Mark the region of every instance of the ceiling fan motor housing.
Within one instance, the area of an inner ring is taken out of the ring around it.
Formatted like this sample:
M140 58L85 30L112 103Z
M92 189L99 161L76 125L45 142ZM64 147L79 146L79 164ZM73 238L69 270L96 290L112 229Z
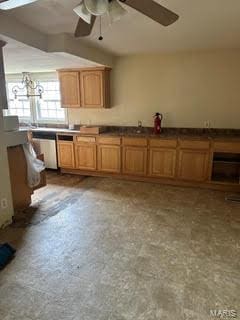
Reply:
M100 16L104 14L108 11L109 1L107 0L84 0L85 5L88 11L92 14L96 16Z

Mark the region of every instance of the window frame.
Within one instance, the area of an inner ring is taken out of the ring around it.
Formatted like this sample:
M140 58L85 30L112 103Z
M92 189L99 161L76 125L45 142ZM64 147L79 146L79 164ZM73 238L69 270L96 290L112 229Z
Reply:
M15 100L13 99L11 99L9 95L9 89L8 87L9 83L16 84L16 85L21 83L21 80L17 79L13 80L8 80L6 83L7 98L8 102L8 109L5 111L7 115L11 115L10 110L10 102ZM30 117L18 116L19 118L19 120L26 122L33 122L33 111L34 105L33 107L32 99L29 99L30 107ZM18 99L21 100L26 100L24 99Z
M42 124L46 123L47 124L67 124L68 122L68 114L66 109L61 107L63 109L64 113L64 118L63 120L55 118L50 119L44 118L39 118L38 114L39 102L39 98L37 97L31 97L29 98L30 104L30 118L26 117L20 117L19 115L19 119L20 123ZM33 81L41 83L42 82L59 82L58 78L56 73L37 73L35 74L31 74L31 77ZM16 74L18 75L7 75L6 80L6 84L8 103L8 109L6 109L5 114L8 115L10 114L9 105L10 98L9 97L8 83L14 83L18 84L21 83L22 79L22 75L20 74ZM60 107L61 105L61 97L60 99ZM43 94L43 101L44 99L44 92ZM58 100L53 100L56 101Z
M39 108L40 100L37 98L35 98L35 107L34 114L36 121L36 123L45 123L62 124L66 124L67 122L67 113L66 109L61 107L61 97L60 100L59 99L60 106L64 112L64 118L63 120L59 119L49 118L39 117ZM57 79L41 79L38 81L41 85L41 83L46 82L58 82L59 84L59 80ZM45 101L51 101L55 102L59 100L55 100L57 99L51 100L50 99ZM59 94L60 92L60 83L59 85ZM44 92L43 94L43 101L44 99Z

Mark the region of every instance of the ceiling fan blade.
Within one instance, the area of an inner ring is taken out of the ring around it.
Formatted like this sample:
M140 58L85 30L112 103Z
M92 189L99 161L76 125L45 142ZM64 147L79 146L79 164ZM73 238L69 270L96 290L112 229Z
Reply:
M110 22L111 24L115 22L116 21L120 20L126 13L127 15L127 10L124 8L123 7L118 0L111 0L109 3L108 16L109 14Z
M1 0L0 3L0 9L3 10L8 10L16 8L22 6L38 1L39 0Z
M85 5L84 0L83 2L78 5L78 6L73 9L74 12L82 19L89 24L91 23L91 16L92 16L90 12L87 9Z
M96 16L92 16L91 19L91 23L89 24L80 18L78 22L77 27L75 31L75 37L82 37L90 35L94 25L96 18Z
M156 2L152 0L140 0L142 1L136 0L120 0L120 1L142 13L150 18L163 25L163 26L167 26L170 25L176 21L179 17L177 14L162 6Z

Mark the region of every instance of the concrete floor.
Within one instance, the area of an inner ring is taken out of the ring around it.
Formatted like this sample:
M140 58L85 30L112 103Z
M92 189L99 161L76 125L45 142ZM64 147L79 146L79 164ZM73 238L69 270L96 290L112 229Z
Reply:
M12 227L0 231L0 242L8 241L18 249L16 257L0 274L0 320L153 320L157 319L172 320L201 320L214 319L210 315L210 309L236 309L240 317L240 249L240 204L224 201L225 194L220 192L100 178L88 178L82 181L77 177L64 177L51 174L49 178L49 185L35 193L34 202L40 208L33 213L33 224L29 223L24 226L16 222ZM50 209L55 211L48 215Z

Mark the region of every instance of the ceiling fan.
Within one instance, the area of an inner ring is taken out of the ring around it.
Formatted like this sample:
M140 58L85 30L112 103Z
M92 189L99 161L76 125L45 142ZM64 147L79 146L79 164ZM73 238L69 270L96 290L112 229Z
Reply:
M152 19L162 25L167 26L173 24L179 17L177 14L164 7L153 0L82 0L80 4L75 8L74 7L74 12L80 17L75 32L75 37L82 37L90 35L97 17L108 13L110 18L111 22L118 20L128 12L121 4L122 3L136 10ZM0 10L7 10L12 9L32 3L39 0L0 0ZM102 41L102 36L98 38Z
M0 0L0 9L3 10L8 10L23 6L34 2L38 0Z
M156 2L152 0L82 0L79 6L74 9L75 13L80 17L75 33L75 37L82 37L90 35L94 25L97 16L101 16L108 12L111 22L118 20L128 12L121 4L122 3L131 7L150 18L164 26L170 25L176 21L179 17L177 14L162 6Z

